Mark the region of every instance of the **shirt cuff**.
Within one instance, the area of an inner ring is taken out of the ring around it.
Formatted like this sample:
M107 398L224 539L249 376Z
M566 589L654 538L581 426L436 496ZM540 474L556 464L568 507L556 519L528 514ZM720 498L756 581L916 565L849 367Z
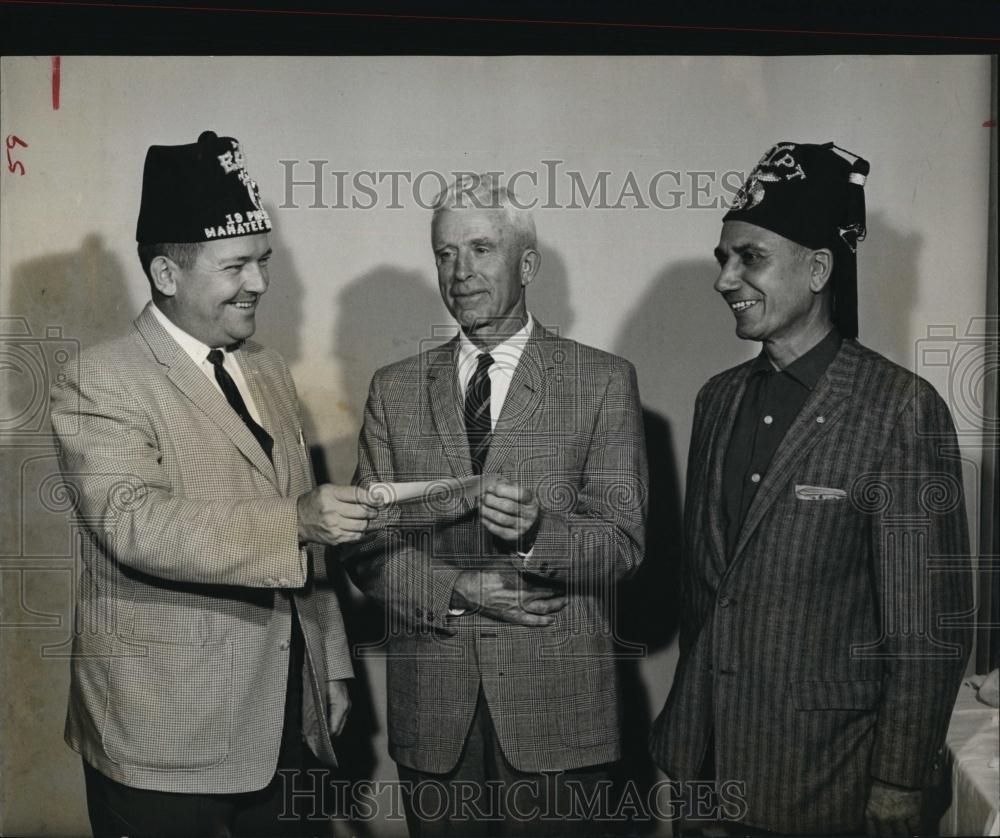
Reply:
M516 559L515 563L521 572L527 572L529 569L529 565L534 553L534 545L526 552L515 550L514 555Z

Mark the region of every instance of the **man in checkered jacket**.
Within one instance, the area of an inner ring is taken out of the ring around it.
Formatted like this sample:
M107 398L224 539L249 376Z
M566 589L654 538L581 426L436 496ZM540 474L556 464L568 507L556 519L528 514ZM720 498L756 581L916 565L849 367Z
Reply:
M285 809L285 773L300 770L314 758L336 765L331 742L345 722L352 669L338 602L326 579L322 555L307 545L344 543L360 539L374 510L361 489L314 484L295 389L282 357L252 341L256 310L269 285L270 223L236 140L205 131L193 145L151 147L147 153L137 234L139 255L153 295L128 334L83 353L80 364L52 388L52 422L59 441L64 478L73 488L83 538L66 740L83 758L90 817L95 836L300 834L301 824Z
M608 806L588 817L586 801L600 797L621 754L622 707L614 654L613 608L617 582L631 573L643 558L646 499L646 456L635 369L625 360L554 334L527 312L526 289L539 272L534 220L501 185L483 177L457 181L438 198L430 229L442 300L461 328L455 338L374 373L360 437L356 483L459 480L473 491L430 492L424 502L386 507L350 564L357 584L386 608L389 754L397 761L412 835L587 834L613 829ZM446 803L438 804L425 789L440 790Z

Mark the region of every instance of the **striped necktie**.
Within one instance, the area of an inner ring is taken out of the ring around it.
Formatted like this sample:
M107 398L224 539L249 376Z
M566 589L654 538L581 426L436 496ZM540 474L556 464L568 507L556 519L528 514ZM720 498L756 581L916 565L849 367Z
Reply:
M218 349L212 349L208 355L208 359L213 365L216 380L230 405L240 417L257 440L273 464L273 440L269 433L253 419L235 382L223 366L224 358L223 352Z
M470 453L475 473L481 475L491 441L491 384L488 371L494 360L487 352L479 356L476 369L467 387L464 410L464 415Z

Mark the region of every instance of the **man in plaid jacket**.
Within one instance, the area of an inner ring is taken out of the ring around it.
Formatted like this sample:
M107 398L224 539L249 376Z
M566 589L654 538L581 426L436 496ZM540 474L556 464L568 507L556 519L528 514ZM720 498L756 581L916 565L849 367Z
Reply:
M236 140L205 131L193 145L150 147L146 160L136 240L153 296L128 334L83 353L78 373L70 368L52 390L52 423L59 440L64 478L72 486L83 537L66 739L83 756L90 820L97 836L299 834L300 826L286 809L282 771L300 770L308 758L302 736L317 758L336 765L331 742L346 720L351 663L336 595L327 584L322 556L306 544L357 541L374 512L361 490L327 485L314 488L295 389L282 357L252 342L256 309L269 284L270 225Z
M386 608L389 753L398 763L410 831L415 835L564 834L569 820L580 833L609 826L586 817L573 788L592 798L611 777L611 766L621 755L621 708L613 649L615 583L634 570L643 557L647 469L635 371L628 361L548 332L526 311L525 290L540 268L533 219L507 190L483 177L454 184L439 197L430 229L443 301L462 329L455 339L377 371L372 380L359 445L358 482L470 480L482 489L428 495L423 503L389 506L374 524L376 536L361 542L350 566L357 584ZM414 790L440 790L446 802Z
M758 358L713 377L698 394L688 463L680 657L672 689L651 736L652 756L673 780L725 783L727 804L706 807L680 796L683 835L848 834L911 835L919 831L922 791L936 776L951 710L970 649L971 575L960 453L948 408L927 382L858 343L855 247L865 233L864 186L869 163L832 146L780 143L767 152L734 199L715 252L721 270L714 287L731 307L739 337L764 343Z

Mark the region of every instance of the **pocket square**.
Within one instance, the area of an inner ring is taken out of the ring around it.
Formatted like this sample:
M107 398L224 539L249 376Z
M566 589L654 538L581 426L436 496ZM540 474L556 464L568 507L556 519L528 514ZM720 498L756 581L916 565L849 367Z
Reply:
M846 491L838 488L795 484L795 495L797 499L808 501L844 500L848 497Z

